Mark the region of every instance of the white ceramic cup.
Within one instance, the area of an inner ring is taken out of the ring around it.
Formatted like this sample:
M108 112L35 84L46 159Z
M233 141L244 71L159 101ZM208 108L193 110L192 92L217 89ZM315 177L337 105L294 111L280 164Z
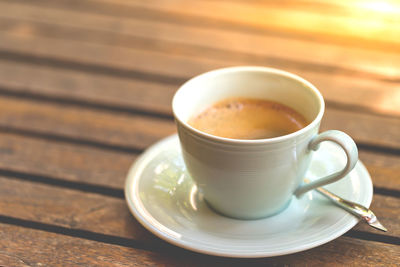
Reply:
M334 130L318 133L321 120L324 113L324 100L319 91L310 83L296 75L276 69L261 67L233 67L208 72L193 78L181 86L174 96L172 105L178 131L184 162L191 176L204 195L205 199L212 208L225 215L241 219L257 219L275 214L283 210L294 196L298 197L310 190L336 181L342 178L352 170L358 159L358 152L354 141L345 133ZM232 139L214 136L197 130L188 124L188 120L216 102L231 97L240 97L266 99L285 104L302 114L310 123L305 127L291 134L267 139L250 140ZM312 151L317 149L322 141L336 142L343 149L347 157L347 165L341 170L304 185L302 181L311 161Z

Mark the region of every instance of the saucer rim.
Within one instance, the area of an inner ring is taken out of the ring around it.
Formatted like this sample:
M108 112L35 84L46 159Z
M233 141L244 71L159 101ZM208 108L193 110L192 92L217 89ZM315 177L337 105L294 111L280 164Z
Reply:
M307 250L329 242L341 236L355 226L359 221L359 219L348 213L334 224L323 230L331 235L310 242L306 242L302 245L298 245L293 248L278 252L257 251L253 253L243 252L232 252L232 249L224 250L220 248L216 251L212 250L209 245L204 245L196 246L191 240L177 239L173 234L169 233L168 228L156 220L150 222L142 215L153 216L145 209L140 200L136 199L138 195L136 191L139 187L134 185L139 182L141 176L136 174L147 165L146 161L150 162L154 158L153 154L159 150L166 143L170 142L174 139L178 138L176 133L156 142L143 152L132 164L126 177L124 192L126 201L129 209L132 214L140 223L145 228L158 237L171 244L188 250L208 255L235 258L255 258L279 256L291 254ZM362 174L366 176L363 180L364 186L369 189L369 195L364 195L365 199L364 206L369 207L372 201L373 193L373 184L369 173L364 164L358 159L357 167ZM349 221L342 228L334 232L328 230L344 223L343 221ZM159 229L165 228L163 231Z

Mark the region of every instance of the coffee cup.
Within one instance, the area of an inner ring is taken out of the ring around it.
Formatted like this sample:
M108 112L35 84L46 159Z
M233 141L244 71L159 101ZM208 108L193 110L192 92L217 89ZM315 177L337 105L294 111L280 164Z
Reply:
M172 106L178 132L183 157L187 170L210 207L221 214L238 219L257 219L273 215L285 209L294 197L300 197L305 193L313 189L342 179L353 169L358 159L358 151L355 143L348 135L334 129L319 134L319 128L325 107L322 95L311 83L296 75L277 69L262 67L245 66L220 69L208 72L192 78L181 86L174 96ZM189 120L207 108L218 102L230 98L246 98L273 101L284 105L302 114L308 123L300 129L284 135L259 139L237 139L218 136L202 131L189 124ZM343 149L347 158L347 162L343 169L315 180L307 184L302 183L312 159L313 151L318 150L320 143L326 141L334 142Z

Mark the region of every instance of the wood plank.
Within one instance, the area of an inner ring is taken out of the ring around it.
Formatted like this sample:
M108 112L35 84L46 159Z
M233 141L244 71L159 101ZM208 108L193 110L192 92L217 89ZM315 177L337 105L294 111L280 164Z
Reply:
M110 235L134 239L142 244L152 244L156 247L161 247L164 243L149 232L131 215L124 199L106 196L93 193L85 192L54 186L9 178L4 178L4 176L0 176L1 193L0 198L0 209L2 215L64 227L71 229L80 229Z
M261 8L250 4L233 2L201 1L186 1L183 3L177 0L161 1L132 1L128 2L120 0L111 2L132 6L137 6L155 9L179 15L183 15L224 22L234 22L238 24L255 27L259 27L268 30L281 31L306 35L321 39L325 38L334 39L351 39L342 41L351 42L362 41L367 42L371 41L376 43L380 42L392 47L398 44L397 36L400 34L395 24L399 21L398 14L394 8L393 13L380 14L379 12L373 12L369 16L365 16L365 11L355 4L348 8L352 15L345 16L338 16L322 13L314 13L293 9L286 9L278 7ZM110 0L104 0L110 4ZM358 8L359 12L353 11Z
M241 4L245 3L249 4L254 7L258 7L263 8L271 6L288 9L301 10L309 12L325 13L335 15L358 15L356 14L351 14L348 9L352 6L352 3L348 3L347 1L335 1L335 2L320 0L283 0L278 2L271 0L233 0L235 2L241 3ZM121 5L108 5L104 2L100 3L99 1L79 1L83 4L77 6L78 10L89 12L90 10L82 9L94 5L92 4L97 4L101 6L105 6L114 11L116 16L121 13L115 12L120 10ZM35 5L40 5L45 7L52 6L62 6L67 7L65 1L58 1L55 3L52 1L40 0L42 1L36 1ZM30 1L19 0L18 3L30 4ZM365 11L370 11L368 5L364 7ZM221 2L226 1L232 1L232 0L217 0ZM210 1L216 1L214 0L207 0ZM6 1L8 0L1 0Z
M156 21L149 21L137 19L133 16L122 19L117 16L112 16L94 13L89 13L97 7L85 9L86 13L79 12L76 8L69 10L65 8L66 3L57 2L58 8L51 8L47 6L28 6L20 2L0 2L0 9L9 11L0 18L2 29L6 30L23 31L27 23L35 25L35 33L40 36L102 43L107 44L111 42L107 36L113 36L112 44L124 47L141 47L149 49L157 49L172 50L176 53L203 54L205 50L209 53L214 52L214 56L219 57L258 56L276 58L283 60L307 62L309 64L319 64L325 67L331 65L344 71L352 71L354 75L362 75L356 71L364 72L364 75L385 79L392 79L400 74L399 66L400 58L399 54L386 51L374 51L358 48L317 43L312 40L293 40L272 36L241 32L234 32L221 29L201 28L183 24L169 24ZM157 41L163 41L163 45L157 45ZM71 34L71 27L74 27L74 34Z
M98 185L102 185L122 189L127 171L137 156L136 154L129 154L94 148L89 146L78 145L47 141L45 139L20 136L14 134L0 133L0 152L2 160L0 162L0 168L22 172L53 177L73 181L78 181ZM378 187L396 190L400 190L400 180L398 179L399 167L399 160L398 156L385 155L362 151L360 151L360 157L368 169L371 174L374 185Z
M168 120L132 114L111 113L107 111L89 109L82 105L78 106L56 103L49 101L33 101L29 98L18 98L2 96L0 100L0 126L4 128L8 127L26 130L37 131L76 138L142 149L146 148L157 140L175 132L175 126L172 120ZM388 118L328 108L320 131L335 129L344 131L351 135L356 141L361 143L400 149L400 119ZM162 101L168 100L168 105L173 101L169 98L167 90L165 96Z
M157 140L176 132L176 127L172 120L159 119L154 117L129 114L112 113L97 110L93 110L72 106L38 102L34 102L27 100L19 100L12 98L0 98L0 127L7 128L14 128L49 134L54 134L58 136L64 136L86 140L90 142L100 142L110 145L117 145L138 150L145 149Z
M30 100L5 97L0 99L0 110L2 114L0 121L2 127L16 127L20 129L26 129L70 136L112 144L131 146L142 149L159 139L174 132L175 128L172 122L161 119L122 114L111 114L104 112L89 110L83 106L79 108L75 106L62 105L45 102L34 102ZM400 148L400 120L352 112L349 112L328 108L321 130L336 129L342 130L350 134L358 142L387 147Z
M38 103L27 101L0 98L0 126L26 130L46 134L50 133L77 139L92 140L109 145L142 149L174 131L175 127L173 122L155 119L148 121L141 117L95 112L81 108L60 106L52 104ZM80 180L83 176L85 182L111 186L121 188L127 171L135 156L120 155L109 151L94 152L81 146L78 151L65 145L53 144L28 138L11 137L5 134L1 148L3 162L0 166L26 172L54 176L74 180ZM396 177L400 170L398 156L382 155L360 150L360 158L369 170L375 185L382 188L400 189L400 182ZM352 121L356 121L362 124L384 129L388 129L387 125L378 126L378 119L364 124L360 118L350 118L351 114L342 114L342 119L330 123L327 119L322 130L334 128L344 130L356 137L360 132L351 132L345 127L337 127L346 124L345 116ZM107 165L112 160L112 167L96 164L102 162ZM41 155L43 159L35 157L31 155ZM392 137L388 136L388 140L396 138L394 134ZM97 159L92 159L95 152ZM84 160L85 166L79 165ZM367 129L368 133L374 129ZM42 138L46 139L46 135Z
M107 145L133 146L144 147L139 145L144 139L147 145L160 139L174 127L172 122L166 123L166 129L161 129L150 136L143 137L148 129L144 130L139 126L125 122L132 120L128 117L116 115L103 114L82 109L77 110L82 115L78 117L72 108L59 108L55 105L47 105L40 103L32 105L17 101L15 104L17 117L7 113L8 107L4 111L4 115L0 117L5 126L17 126L23 130L17 129L7 131L5 127L0 134L0 152L1 156L0 167L30 173L53 176L74 181L83 181L89 183L112 186L118 188L122 187L126 173L139 152L122 153L117 149L110 149L99 146L55 138L48 140L48 133L61 134L67 138L79 139L83 137L92 138ZM372 174L373 181L378 187L400 189L400 181L397 175L399 171L399 159L396 155L372 153L360 150L360 157ZM88 123L83 129L83 123L93 119L98 121L107 120L106 126L113 120L112 127L119 127L118 133L114 133L113 129ZM39 119L20 119L21 112L17 109L25 110L30 109L39 111L32 117L46 117ZM56 117L47 116L48 112L57 114L62 112L69 122L60 120ZM117 136L111 138L109 131ZM113 124L121 121L124 125ZM61 132L56 128L67 129ZM34 125L29 121L37 121ZM102 130L97 132L97 128Z
M123 188L125 177L133 161L137 158L137 154L120 153L81 145L72 145L71 143L53 142L38 138L28 138L21 136L15 135L15 133L10 134L0 133L0 168L32 174L43 175L73 181L106 186L113 188Z
M170 264L181 266L180 260L163 254L146 251L138 249L123 247L115 245L72 237L60 234L20 227L4 224L0 224L0 235L3 241L0 245L0 264L7 266L18 266L13 263L21 264L19 266L101 266L130 266L133 264L137 264L141 266L166 266Z
M124 199L113 198L100 195L46 185L0 177L1 190L0 199L0 207L2 215L25 220L32 221L63 227L70 229L84 230L96 233L115 236L132 239L144 247L168 248L165 242L155 237L141 226L132 216L129 212ZM395 237L400 235L400 216L396 211L400 206L400 198L395 198L376 195L372 207L379 219L390 230L383 235ZM359 223L354 229L377 234L375 229L370 228L363 223Z
M370 151L365 151L361 150L359 153L359 158L364 164L368 170L371 176L373 182L376 187L399 190L398 183L400 183L399 174L398 176L400 170L399 165L400 160L398 156L388 155L375 153ZM393 179L388 178L393 176Z
M277 5L265 7L247 3L220 1L186 1L182 3L178 1L153 1L146 3L139 1L88 1L76 3L72 0L63 5L72 9L78 8L85 10L92 9L97 12L109 14L117 12L126 17L133 14L142 17L148 17L153 20L164 20L170 23L192 24L200 27L204 26L229 29L233 31L250 31L267 33L295 38L312 39L322 42L329 42L380 49L389 49L398 50L395 44L397 33L395 26L397 21L398 5L394 3L387 4L389 11L375 10L366 3L358 2L342 5L345 11L338 16L325 12L310 12L304 9L288 8ZM54 6L53 2L41 1L40 6Z
M138 80L122 79L117 77L113 77L98 75L91 75L87 73L65 69L57 69L50 67L43 67L20 64L4 61L0 61L0 89L18 93L33 93L36 95L49 97L55 99L71 100L81 103L93 103L105 107L112 106L116 106L128 109L138 109L172 115L171 106L171 100L178 86L165 84L153 83Z
M13 50L15 54L3 52L2 58L13 61L23 61L30 64L48 66L66 69L74 68L81 71L113 76L123 75L123 78L127 78L152 80L156 82L172 82L177 86L185 80L200 73L217 68L238 65L268 65L287 70L299 74L313 83L321 90L327 100L360 107L387 114L393 114L399 116L400 112L397 107L400 103L399 90L399 85L391 81L372 80L365 77L354 77L338 72L332 69L328 72L318 72L316 68L309 69L301 65L277 61L272 62L268 59L255 57L254 58L222 59L201 54L197 56L181 55L170 53L142 50L136 50L84 42L69 41L37 37L33 32L24 32L20 31L2 35L2 41L0 45L0 49ZM23 54L34 54L36 58L27 60Z
M123 80L111 77L107 77L94 75L89 75L81 72L66 70L61 70L44 67L31 68L30 66L9 62L0 62L0 86L8 88L12 91L33 93L58 98L93 102L105 106L114 105L129 108L129 107L162 113L171 115L171 101L175 91L178 86L137 81ZM375 122L369 122L375 124L382 120L387 121L387 125L391 125L398 130L398 121L385 119L378 116L373 116ZM338 123L343 118L347 118L348 114L338 111L332 117L338 116ZM366 121L367 115L357 114L357 121ZM380 132L379 137L387 135L384 132ZM375 138L375 142L380 142L381 138ZM350 127L354 124L346 123ZM369 132L363 132L368 136ZM383 129L380 126L377 130Z
M81 229L124 237L132 238L144 243L156 242L158 247L162 245L159 240L155 238L148 232L133 218L128 209L124 199L116 198L46 185L23 181L19 181L0 177L1 189L2 193L0 197L0 207L3 215L42 222L75 229ZM354 229L374 233L378 233L389 236L400 236L400 215L397 211L400 207L400 198L376 194L374 196L371 208L379 219L390 231L386 233L380 233L366 225L364 222L360 222ZM99 226L95 223L100 221L102 222Z
M383 41L397 43L394 37L398 34L398 30L395 26L399 21L398 14L394 8L391 13L380 14L379 11L371 10L369 16L362 5L355 4L347 6L348 16L338 16L325 13L314 13L296 9L288 9L280 8L280 6L264 8L244 3L218 3L214 2L210 3L205 2L199 3L193 1L188 3L184 7L180 6L181 10L185 10L187 13L230 20L253 25L260 25L283 30L305 32L310 32L316 34L327 34L343 38L347 36L354 37L364 40ZM160 8L161 6L167 10L176 12L180 1L153 1L149 6L149 2L145 6ZM212 13L206 11L212 9L217 11ZM357 8L361 9L358 12L353 10ZM136 0L136 3L143 4L142 2ZM379 36L383 33L388 34L385 36ZM185 9L189 9L189 13Z
M48 133L78 139L98 141L107 145L115 145L123 147L142 149L162 138L175 130L174 122L156 119L148 119L138 116L131 116L93 111L89 109L63 106L26 100L18 100L11 98L0 98L0 126L13 128L48 134ZM19 171L29 171L33 168L34 173L56 176L60 174L69 179L75 180L79 178L79 170L75 173L68 170L68 166L80 169L80 164L73 157L90 157L91 152L79 150L82 154L74 153L74 149L66 149L62 146L49 144L35 141L26 143L26 140L17 141L12 138L8 141L5 137L3 144L2 151L5 155L2 159L6 161L4 167L16 165ZM367 166L377 186L385 188L400 188L399 179L387 179L387 177L395 177L400 170L398 166L399 160L397 156L381 155L361 150L360 158ZM372 133L374 129L368 128L353 132L351 127L346 128L346 122L356 121L361 125L368 125L388 132L390 124L381 124L385 121L380 118L363 122L363 116L353 117L354 113L348 113L338 112L342 113L341 117L335 115L336 120L325 120L322 130L335 128L346 131L359 141L358 136L362 135L364 131ZM109 177L110 181L118 181L118 187L123 184L124 176L133 158L122 155L117 158L110 156L118 163L120 158L124 158L122 166L119 170L119 181ZM45 161L50 160L51 164L43 168L40 159L31 160L31 150L49 151L50 155L43 153ZM88 168L83 167L83 173L89 182L97 181L95 175L88 175L91 167L97 170L96 161L87 160ZM99 170L103 174L116 174L111 170ZM395 140L396 134L388 135L387 140ZM56 158L62 158L62 162L53 159L51 155L60 155ZM107 162L108 155L103 159L99 159L100 162ZM373 142L371 133L367 142ZM100 184L108 184L108 181L100 181ZM29 150L25 149L30 146L34 146Z
M335 129L343 131L347 133L359 143L395 148L399 148L400 140L400 119L396 118L387 118L370 114L366 114L361 112L353 112L342 110L339 108L331 108L328 102L324 116L321 123L321 131L327 131L325 130Z
M379 5L375 5L370 3L364 3L361 1L357 2L355 1L351 2L347 1L337 1L315 0L283 0L278 2L271 0L232 0L243 4L247 4L256 7L265 8L271 6L276 6L282 9L288 9L301 10L314 13L324 14L328 14L340 16L345 16L356 17L362 15L374 15L375 12L374 7L379 10ZM362 12L355 12L352 9L356 6L362 8ZM384 9L384 5L381 6L382 12ZM227 0L218 0L221 1L229 1ZM208 0L211 1L216 1L214 0Z
M360 262L360 266L391 266L400 259L398 246L356 240L349 238L341 238L319 247L315 249L291 255L271 258L255 259L234 259L214 257L192 253L181 249L173 252L169 251L156 253L114 245L37 230L4 224L0 224L0 234L4 242L0 242L0 263L15 262L21 266L36 266L47 265L51 266L78 265L132 266L136 264L142 266L205 266L209 265L216 266L258 266L268 264L302 264L311 266L315 264L334 263L340 265L346 265Z
M44 67L38 68L32 68L29 66L7 62L0 62L0 66L2 70L0 73L0 86L6 87L13 91L22 92L33 92L59 98L93 102L105 105L116 105L129 108L133 107L149 111L154 111L166 114L171 114L170 102L177 86L169 85L163 85L138 81L132 81L100 76L94 76L67 70L56 70ZM398 129L398 124L395 120L390 123L396 129ZM377 122L381 119L379 117L375 117ZM380 138L374 139L379 142ZM337 112L338 116L342 113Z

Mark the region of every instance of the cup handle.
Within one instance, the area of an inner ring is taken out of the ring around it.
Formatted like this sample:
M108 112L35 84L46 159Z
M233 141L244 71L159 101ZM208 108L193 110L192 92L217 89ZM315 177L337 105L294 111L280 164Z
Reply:
M346 165L342 170L326 176L305 185L301 185L295 190L294 194L299 197L303 194L308 191L322 186L331 183L335 182L346 176L355 166L358 160L358 152L356 144L350 136L343 132L335 130L330 130L317 135L311 140L308 146L308 149L316 151L319 147L321 142L328 141L334 142L341 146L345 153L347 157L347 161Z

